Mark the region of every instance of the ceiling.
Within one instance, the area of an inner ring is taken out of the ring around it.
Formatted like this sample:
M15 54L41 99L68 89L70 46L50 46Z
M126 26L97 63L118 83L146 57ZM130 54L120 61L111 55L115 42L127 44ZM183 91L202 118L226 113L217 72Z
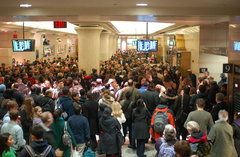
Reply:
M104 27L108 31L118 34L120 32L108 21L135 21L154 22L175 23L175 25L157 32L155 34L164 33L179 28L190 26L219 23L222 22L228 22L234 24L240 23L240 3L236 0L130 0L132 1L126 0L43 0L39 1L35 0L10 0L6 1L0 0L0 29L6 31L16 31L23 28L19 26L8 25L2 22L19 21L58 21L56 20L66 21L81 26L91 25ZM32 8L21 8L19 7L21 3L28 3L32 4ZM26 31L39 32L48 32L45 30L39 29L25 28ZM148 7L137 7L136 3L147 3Z

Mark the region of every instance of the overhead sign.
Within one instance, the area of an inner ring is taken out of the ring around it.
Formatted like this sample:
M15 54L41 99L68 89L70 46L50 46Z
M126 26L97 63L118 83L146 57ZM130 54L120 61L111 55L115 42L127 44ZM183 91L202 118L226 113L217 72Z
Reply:
M65 21L54 21L54 28L67 28L67 22Z
M223 64L223 73L232 73L233 69L233 65L231 64Z

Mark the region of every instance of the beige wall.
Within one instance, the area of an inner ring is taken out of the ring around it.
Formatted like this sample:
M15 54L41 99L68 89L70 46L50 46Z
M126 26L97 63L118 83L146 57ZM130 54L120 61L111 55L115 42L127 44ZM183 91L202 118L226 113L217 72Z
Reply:
M191 66L192 72L198 76L199 74L199 32L194 32L196 33L184 34L185 44L185 46L186 50L191 52Z

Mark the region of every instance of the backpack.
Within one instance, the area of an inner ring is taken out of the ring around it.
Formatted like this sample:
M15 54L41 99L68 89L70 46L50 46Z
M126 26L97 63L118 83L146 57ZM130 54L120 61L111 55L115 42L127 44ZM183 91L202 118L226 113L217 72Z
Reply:
M203 157L209 155L211 151L212 147L212 143L210 140L204 143L200 143L198 144L196 153L199 157Z
M43 112L49 111L52 112L52 109L50 103L49 105L50 98L48 101L41 105L42 109L42 113Z
M175 157L176 154L174 150L174 145L172 145L174 144L170 145L166 142L163 142L159 148L159 150L158 157Z
M65 112L63 108L63 103L65 102L64 100L61 104L60 101L59 99L58 99L55 106L57 107L55 108L60 108L62 111L63 112L62 115L64 119L67 119L68 115L67 112Z
M65 120L64 125L64 130L62 138L62 141L64 145L71 147L72 141L71 137L67 130L67 123Z
M154 132L159 133L161 133L162 134L165 128L165 125L168 124L168 119L167 110L166 112L162 112L160 111L156 113L154 120L154 124L153 126Z
M36 154L30 145L26 145L25 148L28 154L32 157L46 157L48 155L52 148L51 145L47 145L49 146L40 154Z

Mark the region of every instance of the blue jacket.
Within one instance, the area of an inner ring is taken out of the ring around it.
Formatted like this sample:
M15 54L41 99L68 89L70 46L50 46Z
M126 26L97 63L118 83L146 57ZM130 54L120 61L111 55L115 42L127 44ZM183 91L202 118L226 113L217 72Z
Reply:
M71 98L65 96L61 96L59 99L59 103L62 104L62 109L64 113L65 111L68 115L67 119L66 120L73 115L74 115L73 104L73 102Z
M88 121L86 117L85 117L81 114L77 115L74 115L70 117L69 116L68 122L74 136L77 144L81 144L85 143L85 142L90 140L90 129Z

